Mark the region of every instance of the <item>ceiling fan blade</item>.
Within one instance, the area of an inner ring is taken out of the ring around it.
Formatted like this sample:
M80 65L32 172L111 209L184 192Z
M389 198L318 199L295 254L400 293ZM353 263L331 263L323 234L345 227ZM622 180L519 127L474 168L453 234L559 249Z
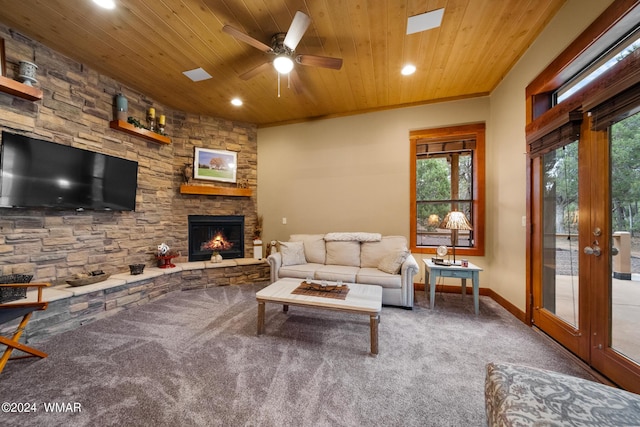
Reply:
M318 100L311 92L303 83L299 75L295 69L290 72L289 76L294 92L298 95L303 95L311 102L316 105L318 104Z
M266 70L272 65L271 62L265 62L252 69L249 70L239 75L239 78L243 80L248 80L254 77L262 72Z
M289 73L289 77L291 85L292 86L294 91L297 95L301 95L304 91L302 81L301 81L299 76L295 69Z
M291 24L286 34L283 44L292 50L296 48L310 24L310 19L307 15L300 11L297 11Z
M264 52L271 52L272 48L256 39L255 39L243 32L229 25L224 25L222 31L241 41L246 43Z
M301 54L302 55L297 55L295 59L297 63L307 66L314 66L332 69L339 70L341 69L343 61L341 58L337 58L320 56L313 55Z

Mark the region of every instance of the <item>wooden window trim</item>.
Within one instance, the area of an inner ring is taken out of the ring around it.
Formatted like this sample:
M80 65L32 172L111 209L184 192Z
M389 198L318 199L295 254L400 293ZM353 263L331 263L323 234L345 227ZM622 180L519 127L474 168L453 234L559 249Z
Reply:
M567 82L583 67L592 60L586 53L591 49L599 50L601 45L608 45L615 41L608 33L637 7L637 0L616 0L554 60L526 87L526 123L529 124L545 112L552 108L552 97L554 92Z
M473 256L483 256L485 244L485 141L486 126L484 122L472 124L432 129L415 130L410 132L410 248L413 253L435 254L437 248L417 246L416 176L416 165L418 141L433 140L443 141L470 138L476 141L473 159L474 176L473 181L473 218L475 243L473 248L464 248L456 246L456 253L460 255Z

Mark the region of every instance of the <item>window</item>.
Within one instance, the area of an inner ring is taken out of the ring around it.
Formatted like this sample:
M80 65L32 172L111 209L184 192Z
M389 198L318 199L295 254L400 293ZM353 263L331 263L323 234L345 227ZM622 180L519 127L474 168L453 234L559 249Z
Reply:
M436 248L441 245L451 246L455 243L457 253L478 256L484 254L484 154L485 124L474 124L461 126L413 131L410 133L411 151L411 250L418 253L435 253ZM453 210L464 212L471 225L473 230L460 230L457 234L456 242L453 243L451 230L440 228L440 224L448 212Z
M555 99L556 104L560 103L574 94L599 77L622 60L640 47L640 29L635 29L632 33L613 45L599 58L590 63L585 69L580 72L567 83L560 87L556 94Z

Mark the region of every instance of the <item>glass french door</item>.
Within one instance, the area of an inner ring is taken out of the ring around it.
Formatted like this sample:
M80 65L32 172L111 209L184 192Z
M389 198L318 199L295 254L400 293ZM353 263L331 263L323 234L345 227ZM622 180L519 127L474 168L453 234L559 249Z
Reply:
M585 116L580 137L535 159L532 166L533 198L532 316L534 324L614 382L627 389L640 393L640 113L636 113L604 130L592 131L589 117Z

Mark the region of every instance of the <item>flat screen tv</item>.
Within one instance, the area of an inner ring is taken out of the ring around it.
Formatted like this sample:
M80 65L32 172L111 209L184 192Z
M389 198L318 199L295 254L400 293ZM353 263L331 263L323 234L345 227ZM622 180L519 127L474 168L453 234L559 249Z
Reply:
M37 208L50 208L57 209L131 211L135 210L138 162L133 161L3 131L0 155L0 207Z

